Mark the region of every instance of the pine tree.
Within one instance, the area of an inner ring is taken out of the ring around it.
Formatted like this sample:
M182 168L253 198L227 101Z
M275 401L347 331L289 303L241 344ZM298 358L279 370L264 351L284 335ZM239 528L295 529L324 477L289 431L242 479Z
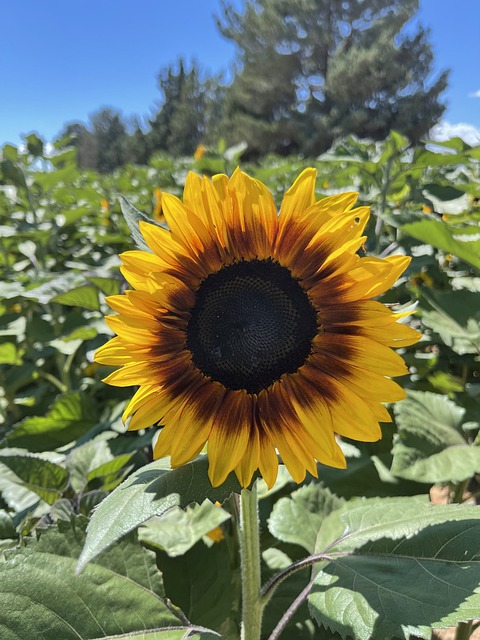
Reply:
M347 134L382 139L394 128L416 142L437 122L444 110L439 96L446 86L448 73L444 72L435 81L430 82L433 58L427 30L406 24L418 10L418 0L245 0L243 12L225 2L218 24L222 34L237 45L237 74L226 96L231 143L245 139L253 152L299 150L314 155L328 148L334 139Z
M221 86L218 79L209 77L203 78L198 65L193 62L188 70L181 58L177 65L171 65L161 70L158 81L163 97L160 109L150 122L151 130L148 135L150 145L152 150L165 150L175 156L184 155L191 155L195 150L198 144L205 141L208 135L215 127L215 122L219 119L218 111L221 106Z

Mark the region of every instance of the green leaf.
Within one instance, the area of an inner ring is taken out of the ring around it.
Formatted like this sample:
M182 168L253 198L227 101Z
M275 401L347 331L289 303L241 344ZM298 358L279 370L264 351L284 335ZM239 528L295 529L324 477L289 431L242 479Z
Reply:
M455 230L451 228L443 222L435 220L425 220L404 225L401 228L404 232L420 241L446 251L454 254L466 262L480 269L480 241L474 236L466 240L464 236L455 237Z
M126 466L133 456L134 452L121 455L93 469L88 473L87 480L89 484L94 480L98 480L98 486L105 491L109 491L116 487L122 481L129 469Z
M122 196L120 196L120 201L122 212L132 235L134 242L138 249L151 252L142 235L139 228L139 222L142 221L158 226L162 226L154 220L149 218L144 214L139 211Z
M208 464L206 456L201 456L192 462L171 471L169 467L170 463L169 459L162 459L149 464L134 472L101 503L95 511L89 524L85 547L79 560L78 571L82 570L86 564L125 535L154 516L161 516L176 506L183 508L193 502L202 503L205 499L222 502L234 492L240 493L241 488L234 474L230 474L226 480L220 487L212 488L207 474Z
M6 441L9 446L24 448L32 452L37 452L53 450L71 442L90 430L97 422L97 415L95 403L90 397L81 392L71 392L58 397L45 416L27 418L16 424L6 437Z
M23 172L19 166L11 160L6 158L0 162L0 175L5 181L10 182L14 185L20 187L26 188L26 183L25 176Z
M325 553L325 561L321 563L309 600L312 614L317 621L344 637L350 636L358 640L382 640L395 637L407 639L413 635L429 640L432 628L443 628L476 618L480 609L480 513L476 507L453 505L437 506L411 498L378 498L348 503L344 509L335 511L325 519L317 542L316 553Z
M235 583L239 579L232 570L231 550L225 540L208 547L201 540L191 549L181 556L173 557L160 553L157 557L158 566L162 572L166 591L169 597L185 614L192 624L205 626L221 633L223 637L238 638L238 629L236 634L228 633L231 628L232 621L238 614L235 608Z
M471 477L480 470L480 447L468 445L461 432L461 425L466 410L442 395L428 392L409 391L407 399L396 405L395 410L398 432L394 442L393 453L392 473L400 477L425 483L448 482L459 482Z
M88 280L93 284L106 296L116 295L120 293L120 281L114 278L98 277L89 277Z
M456 199L464 196L465 192L455 188L450 185L441 185L434 183L430 183L423 186L423 189L436 198L443 201L448 201Z
M10 342L6 342L0 345L0 365L3 364L16 365L21 364L21 359L18 354L17 349L15 344Z
M52 504L58 500L61 496L68 483L69 475L67 470L63 467L50 461L31 455L25 455L5 453L0 450L0 463L9 468L21 480L20 484L29 490L35 493L48 504Z
M74 574L76 559L85 535L77 520L72 524L59 522L58 527L48 529L39 540L9 555L7 561L0 564L0 637L4 640L30 640L34 638L60 638L64 640L77 640L81 638L103 638L114 635L178 625L180 620L162 600L163 589L153 554L147 552L133 539L124 540L95 563L90 565L80 577Z
M173 630L170 628L162 630L156 630L142 631L131 633L112 636L102 636L102 640L188 640L213 640L219 637L219 634L203 630L196 633L196 627L177 626Z
M422 322L429 327L439 335L447 346L460 355L480 352L480 297L477 292L465 291L454 291L446 292L424 291L423 294L431 309L422 310Z
M318 532L324 518L332 511L342 506L345 501L337 497L327 488L319 484L310 484L293 492L290 497L281 498L275 504L268 522L269 531L277 538L284 542L297 544L305 548L309 553L313 553Z
M52 301L69 306L77 306L92 310L99 310L99 305L98 292L96 287L88 285L84 285L58 295L52 298Z
M27 148L29 153L36 157L42 156L44 148L44 143L42 139L41 139L35 132L23 137L27 143Z
M151 519L144 525L140 527L138 535L141 541L165 551L171 557L182 555L196 544L204 536L230 518L230 514L206 500L202 504L190 506L183 510L175 508L166 513L161 517L155 517Z
M13 162L17 162L18 160L18 148L13 145L6 143L2 148L2 154L3 158L10 160Z
M4 509L0 509L0 540L11 539L15 538L16 536L15 526L14 525L12 519L8 513Z

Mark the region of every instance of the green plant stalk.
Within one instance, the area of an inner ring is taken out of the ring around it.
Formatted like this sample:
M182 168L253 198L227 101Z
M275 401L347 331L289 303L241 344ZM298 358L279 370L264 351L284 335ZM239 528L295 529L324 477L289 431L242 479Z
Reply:
M455 640L467 640L471 637L473 621L468 622L463 622L459 623L456 629L455 636Z
M258 508L258 502L256 484L254 484L251 490L243 489L240 498L240 524L238 533L240 545L240 553L242 588L242 609L241 640L260 640L263 609L263 605L260 598L261 582L260 553Z

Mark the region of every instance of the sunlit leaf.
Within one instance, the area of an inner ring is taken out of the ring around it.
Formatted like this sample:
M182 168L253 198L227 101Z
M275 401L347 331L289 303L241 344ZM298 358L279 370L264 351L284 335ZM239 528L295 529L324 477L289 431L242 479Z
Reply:
M407 639L412 635L427 639L431 638L431 629L447 627L476 618L480 607L480 514L475 507L454 505L438 506L410 498L376 499L348 503L344 509L335 511L325 519L317 542L316 553L325 549L325 561L318 566L318 573L309 599L311 611L316 620L344 638L354 637L358 640L381 640L394 637Z
M70 306L77 306L94 310L99 310L99 302L97 289L95 287L88 285L84 285L58 295L52 298L52 301Z
M284 497L276 502L268 522L269 531L281 541L300 545L305 548L308 552L313 553L318 532L324 518L333 510L342 506L345 501L337 497L327 488L321 485L309 484L293 492L290 497Z
M48 460L43 459L37 456L5 453L0 449L0 463L9 468L18 478L22 486L31 491L32 491L49 504L52 504L61 497L63 491L67 486L69 475L67 470L63 467Z
M182 555L196 544L202 537L218 527L224 522L230 518L229 514L206 499L202 504L188 507L184 510L176 507L162 516L151 519L139 528L139 540L163 550L172 557Z
M71 392L58 397L45 416L27 418L16 424L6 437L6 441L10 447L21 447L33 452L53 450L75 440L94 426L98 420L94 402L89 396L81 392Z
M79 570L100 553L128 533L153 516L161 516L174 507L184 507L193 502L202 503L205 499L222 502L234 492L239 493L241 488L234 474L230 474L227 479L220 487L212 488L207 474L208 462L205 455L177 469L171 470L168 459L162 459L149 464L134 472L101 503L93 515L87 531L87 540L79 562Z
M472 238L468 240L456 237L455 231L442 221L436 220L426 220L403 225L401 228L404 232L421 241L454 254L466 262L480 269L480 239Z
M81 638L103 638L115 635L183 624L162 599L163 589L153 555L143 549L132 539L122 541L95 564L91 564L80 576L75 576L74 569L84 533L75 520L73 524L59 522L58 528L52 528L43 533L38 543L34 542L10 555L7 562L0 563L0 637L4 640L31 640L38 637L77 640Z
M155 221L136 209L134 206L129 203L127 199L121 196L120 201L122 212L132 235L133 240L138 249L151 252L140 231L139 226L139 222L142 221L161 226Z
M419 482L433 483L440 482L459 482L480 472L480 447L472 446L467 443L461 432L461 425L466 410L460 407L443 395L418 391L410 391L407 399L397 405L395 409L398 433L394 442L393 453L392 473L398 476Z

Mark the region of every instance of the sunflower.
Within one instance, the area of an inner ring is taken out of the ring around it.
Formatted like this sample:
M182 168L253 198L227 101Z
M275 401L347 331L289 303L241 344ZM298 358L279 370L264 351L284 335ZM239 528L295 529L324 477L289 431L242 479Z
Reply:
M409 264L409 257L393 256L383 259L356 255L366 238L362 234L369 216L369 207L353 208L358 195L350 192L315 201L316 170L306 169L285 194L279 214L266 186L237 169L231 178L218 174L210 180L191 173L187 177L182 201L163 192L162 207L169 230L140 221L140 230L151 252L135 250L122 254L122 272L132 289L106 299L116 314L105 319L117 335L96 352L96 362L120 367L104 380L114 386L140 385L122 416L132 430L163 424L154 448L155 458L170 455L173 468L193 460L208 442L209 477L213 486L221 485L232 470L245 488L258 468L269 487L275 483L278 467L277 450L295 482L301 482L308 472L317 477L317 462L343 469L347 464L334 434L362 441L377 441L381 436L380 423L392 420L382 403L401 400L406 394L390 377L408 373L402 358L390 348L411 345L419 339L417 331L397 322L399 316L373 298L389 288Z

